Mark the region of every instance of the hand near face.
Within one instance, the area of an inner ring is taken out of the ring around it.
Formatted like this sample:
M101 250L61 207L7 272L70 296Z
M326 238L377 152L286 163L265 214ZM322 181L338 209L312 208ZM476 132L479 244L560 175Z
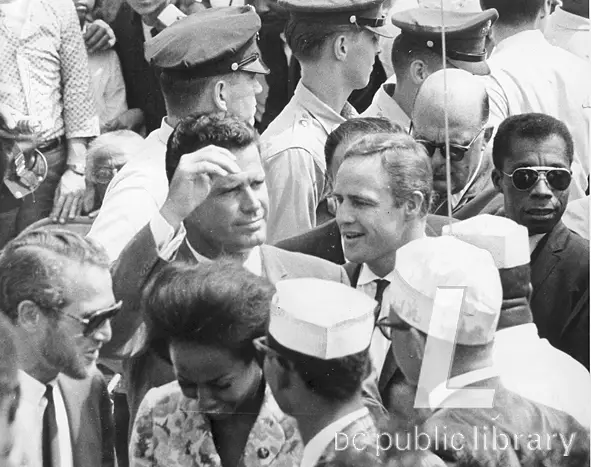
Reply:
M215 177L219 176L223 177L229 174L241 172L236 162L236 158L229 150L211 145L194 152L183 155L171 181L168 196L161 210L161 214L177 231L183 220L201 204L205 201L209 194Z

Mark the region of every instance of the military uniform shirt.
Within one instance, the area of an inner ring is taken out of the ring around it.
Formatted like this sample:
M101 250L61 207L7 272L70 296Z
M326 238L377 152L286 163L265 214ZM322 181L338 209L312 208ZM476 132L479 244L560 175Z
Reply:
M267 241L271 244L304 232L316 226L316 208L324 196L326 164L324 153L324 146L329 133L348 118L356 117L357 113L350 104L346 103L340 115L324 103L300 82L297 86L293 97L283 111L269 126L261 138L261 151L269 194L269 209Z

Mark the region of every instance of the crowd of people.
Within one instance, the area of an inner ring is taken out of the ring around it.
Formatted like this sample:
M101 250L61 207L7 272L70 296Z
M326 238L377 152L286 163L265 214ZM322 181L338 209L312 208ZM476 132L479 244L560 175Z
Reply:
M251 0L0 0L0 391L0 467L264 467L445 467L590 467L591 392L589 294L589 187L591 139L591 76L589 3L585 0Z

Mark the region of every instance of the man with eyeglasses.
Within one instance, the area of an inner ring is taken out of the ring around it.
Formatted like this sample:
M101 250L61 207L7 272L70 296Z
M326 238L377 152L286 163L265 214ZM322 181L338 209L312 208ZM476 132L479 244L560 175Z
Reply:
M25 231L6 245L0 257L0 309L15 327L19 354L21 401L16 416L16 438L14 455L19 464L58 467L90 466L98 467L115 465L111 404L104 379L95 366L102 345L111 339L110 320L121 307L121 302L115 303L107 253L101 248L77 234L60 229L33 229Z
M561 220L567 204L572 177L571 167L573 160L573 139L565 124L548 115L532 113L509 117L500 125L493 144L494 169L492 175L493 184L504 196L505 216L524 226L529 230L531 258L531 279L533 290L531 305L534 321L538 328L540 337L545 338L555 347L571 355L589 369L589 242L568 229Z
M485 86L478 78L463 70L457 69L439 70L428 77L419 90L412 113L411 132L415 139L424 146L431 161L433 170L433 188L437 195L431 210L434 214L447 215L462 218L459 211L490 185L489 173L492 168L485 149L492 135L492 127L488 127L489 111L489 104ZM446 135L445 128L446 114L447 112L449 134L450 186L448 187L446 157ZM498 194L491 189L490 200ZM451 191L451 199L448 200L448 189ZM448 208L448 201L451 205L451 213Z

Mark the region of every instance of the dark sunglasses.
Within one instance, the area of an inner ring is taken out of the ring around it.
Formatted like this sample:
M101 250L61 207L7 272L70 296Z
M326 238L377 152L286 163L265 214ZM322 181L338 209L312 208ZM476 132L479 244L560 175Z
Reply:
M58 311L62 314L77 321L83 325L83 335L87 337L94 333L97 329L101 328L106 321L114 317L119 312L122 307L122 300L107 308L95 311L89 318L81 318L58 309Z
M262 336L253 340L253 344L255 349L255 358L260 367L262 369L267 355L272 355L277 358L281 358L281 354L280 354L268 345L268 341L266 336Z
M570 170L564 168L544 167L524 167L515 169L511 174L503 172L503 174L511 179L514 187L520 191L527 191L533 188L541 178L545 179L551 188L561 191L565 190L569 187L572 178L572 174Z
M482 127L479 131L469 143L468 145L464 146L451 143L449 145L449 157L450 161L457 162L461 161L474 143L485 129L487 127ZM432 158L436 150L439 149L444 157L447 158L446 147L445 143L435 143L431 141L415 137L416 142L422 145L426 150L429 157ZM413 134L413 125L411 121L409 130L409 134L414 137Z
M392 339L392 329L400 331L407 331L411 329L409 325L403 322L398 323L394 323L389 320L389 317L383 317L377 321L376 325L380 330L383 336L387 339L391 341Z

